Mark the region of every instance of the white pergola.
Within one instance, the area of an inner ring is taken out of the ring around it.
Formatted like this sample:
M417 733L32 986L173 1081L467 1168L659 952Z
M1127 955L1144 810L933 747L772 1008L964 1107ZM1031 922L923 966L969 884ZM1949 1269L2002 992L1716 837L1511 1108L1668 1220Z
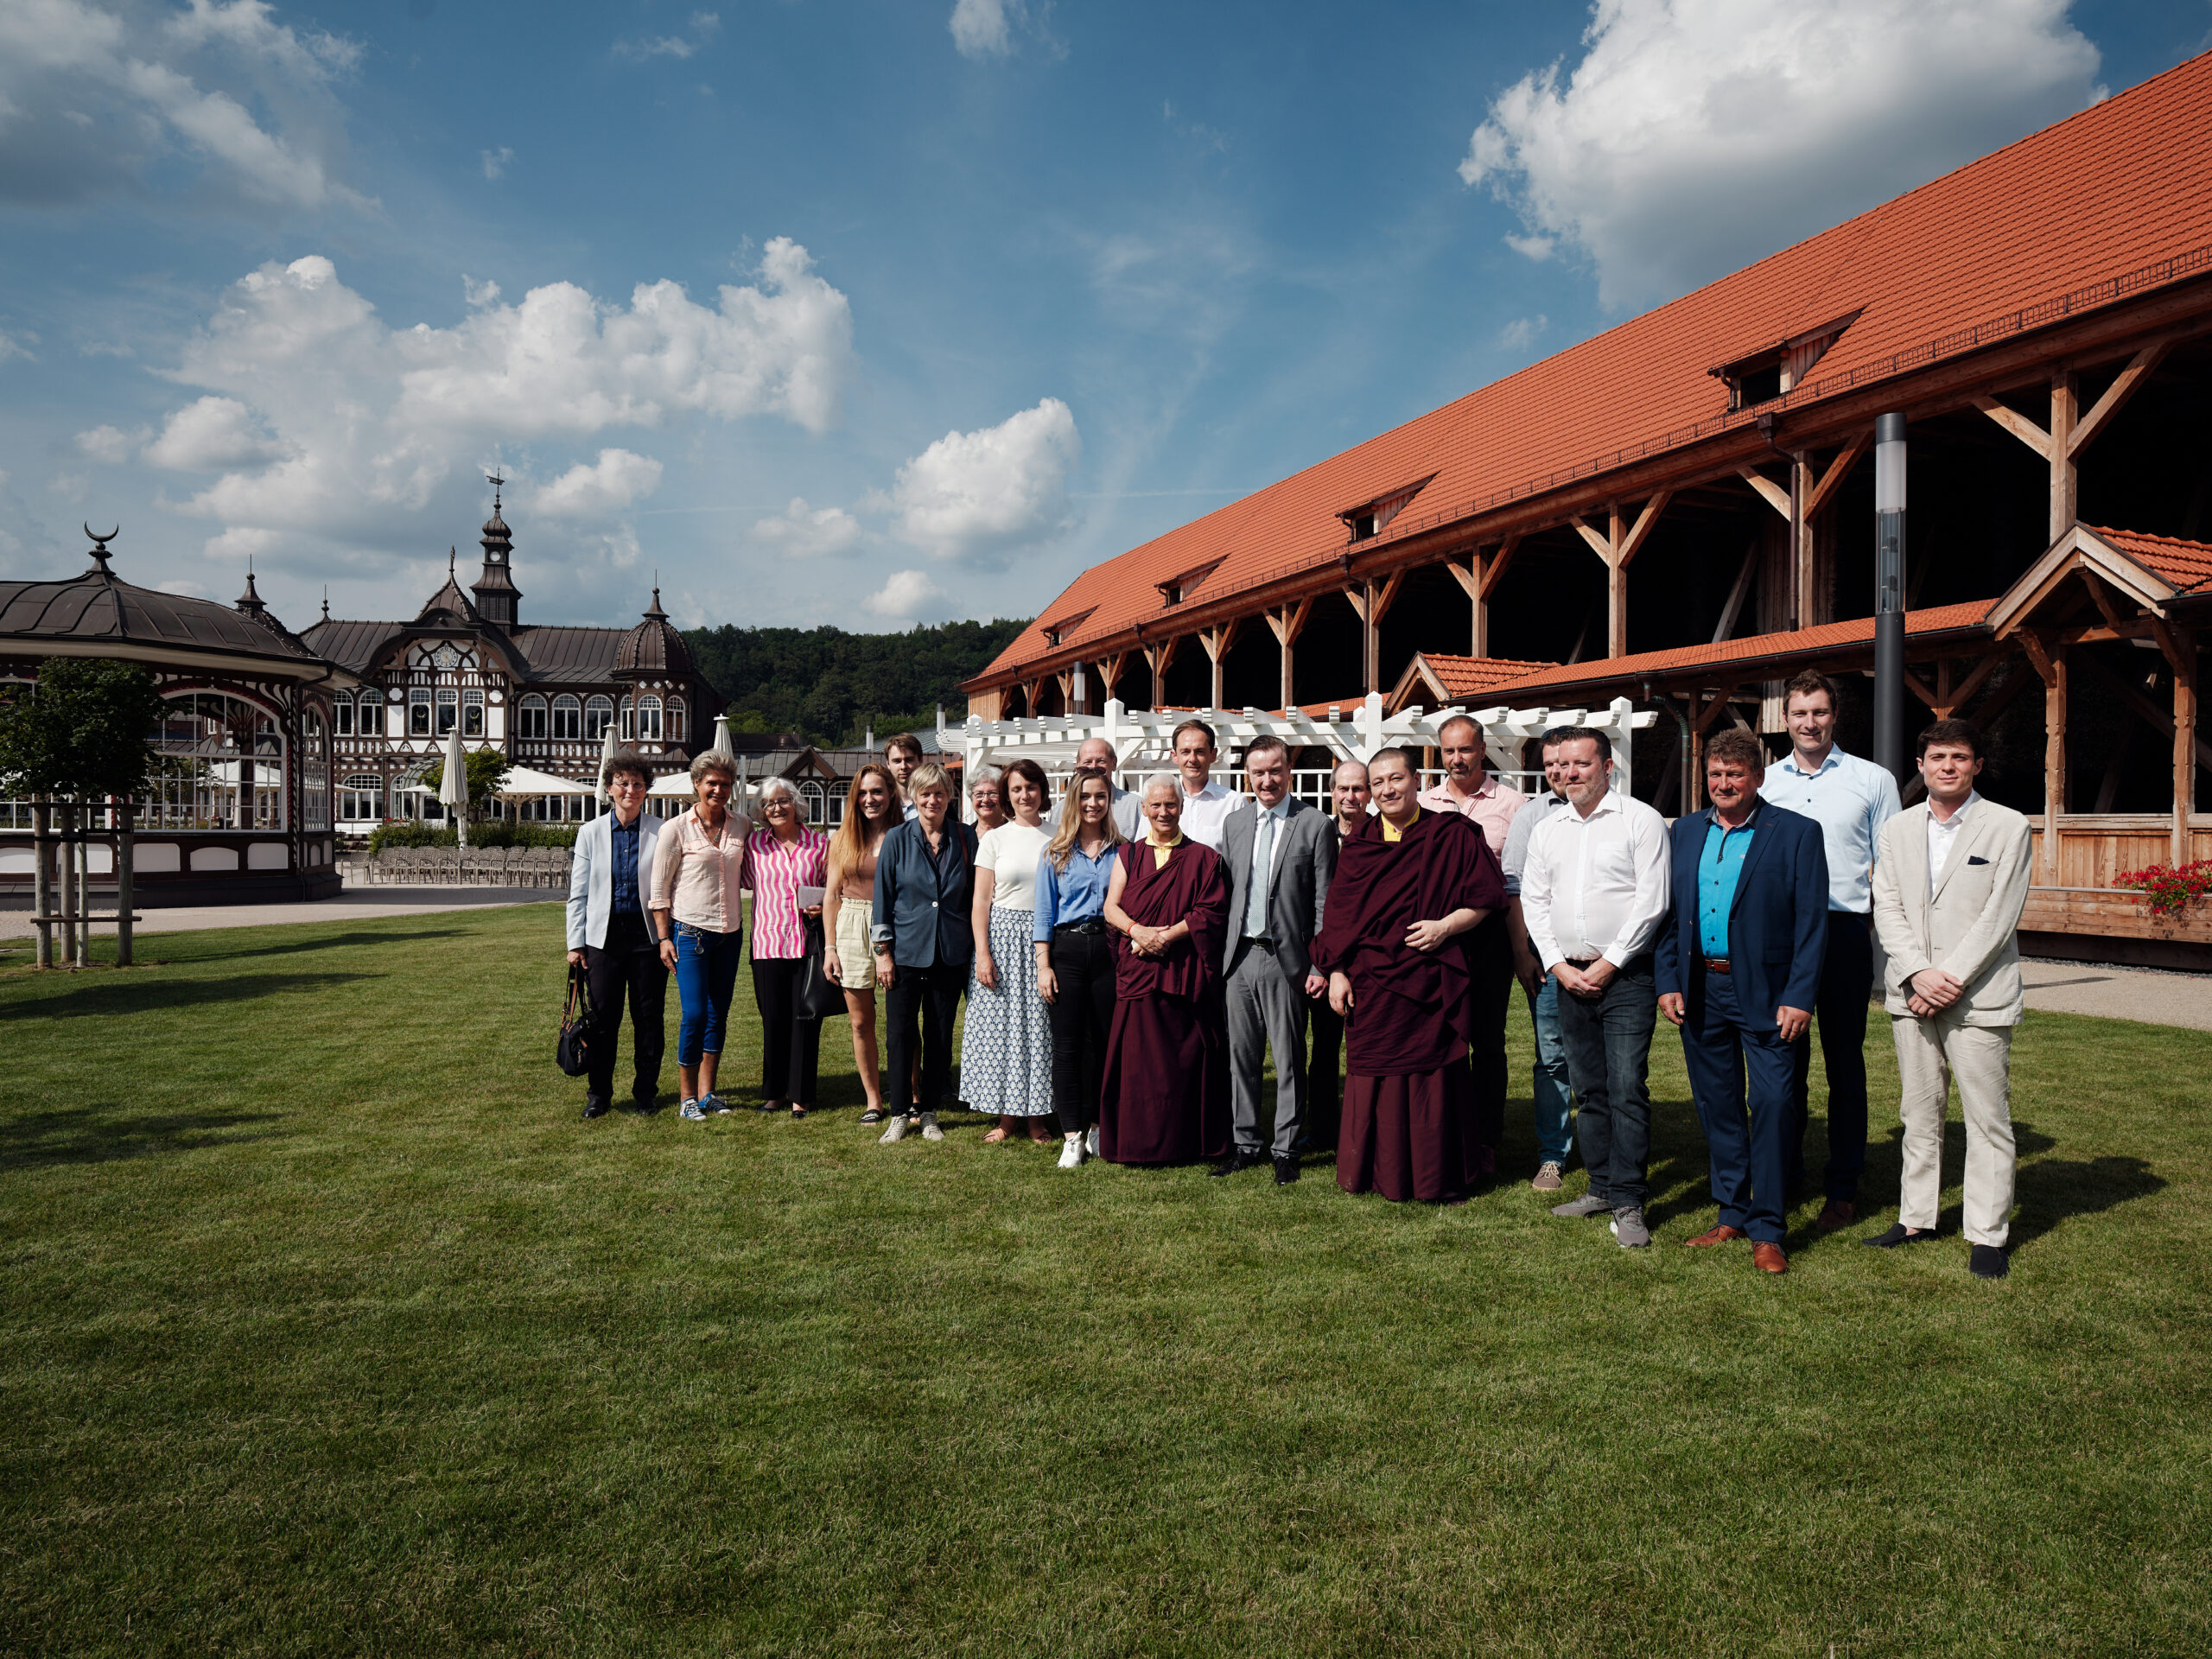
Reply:
M1217 732L1224 752L1242 747L1262 734L1277 735L1294 749L1320 746L1338 760L1366 760L1382 747L1436 747L1443 723L1465 716L1480 727L1491 764L1503 774L1523 772L1522 746L1551 727L1578 724L1605 734L1613 747L1615 787L1627 792L1630 785L1630 734L1656 722L1655 712L1637 712L1624 697L1600 709L1469 709L1455 706L1429 713L1417 704L1386 717L1381 694L1370 693L1363 700L1317 717L1295 709L1281 715L1261 710L1128 710L1117 700L1109 700L1102 715L1046 716L987 721L972 715L963 726L939 725L940 746L960 755L968 768L1024 754L1048 766L1071 762L1077 746L1095 736L1114 747L1124 780L1169 766L1172 734L1178 723L1192 717L1203 719Z

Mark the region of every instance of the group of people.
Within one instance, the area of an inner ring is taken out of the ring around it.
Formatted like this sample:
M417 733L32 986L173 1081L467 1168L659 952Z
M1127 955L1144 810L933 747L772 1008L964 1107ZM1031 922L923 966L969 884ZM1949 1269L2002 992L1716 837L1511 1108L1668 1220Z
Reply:
M734 772L711 752L692 766L696 805L664 826L642 815L646 764L620 754L607 768L612 810L580 832L569 907L569 958L588 969L598 1028L585 1116L608 1110L623 994L632 1007L635 1108L648 1110L658 1084L662 988L672 970L683 1003L677 1058L686 1118L729 1111L715 1083L740 948L740 888L753 893L753 982L765 1029L761 1109L804 1116L813 1100L819 1023L798 995L811 967L842 988L870 1122L886 1142L941 1140L963 997L958 1101L997 1120L985 1141L1060 1139L1059 1165L1212 1163L1220 1178L1265 1166L1288 1185L1307 1151L1334 1151L1338 1185L1396 1200L1458 1203L1497 1170L1508 1084L1507 1007L1517 982L1535 1024L1535 1191L1558 1192L1578 1142L1590 1186L1553 1214L1605 1217L1621 1248L1649 1246L1649 1048L1661 1013L1680 1030L1720 1215L1694 1248L1749 1240L1757 1268L1785 1273L1784 1217L1802 1186L1813 1026L1829 1084L1822 1232L1855 1223L1868 1134L1864 1039L1879 942L1904 1090L1904 1162L1898 1223L1867 1243L1894 1249L1935 1235L1948 1084L1957 1077L1967 1131L1965 1229L1976 1274L2002 1276L2013 1172L2005 1060L2021 1005L2016 933L2029 879L2027 821L1974 792L1982 740L1965 721L1936 721L1919 739L1926 801L1907 811L1888 772L1836 748L1837 686L1808 673L1787 687L1790 755L1771 769L1755 734L1724 732L1706 746L1707 808L1673 822L1616 789L1607 734L1577 726L1543 734L1544 791L1532 800L1486 771L1481 728L1459 716L1438 731L1445 777L1425 791L1413 756L1395 747L1337 767L1326 811L1295 798L1283 741L1262 734L1243 751L1244 792L1214 782L1217 735L1195 717L1173 733L1173 768L1123 791L1108 743L1085 741L1059 802L1033 760L967 778L974 823L963 822L954 779L903 735L856 776L834 837L805 827L787 785L764 785L757 828L728 805ZM879 1066L877 993L888 1027Z

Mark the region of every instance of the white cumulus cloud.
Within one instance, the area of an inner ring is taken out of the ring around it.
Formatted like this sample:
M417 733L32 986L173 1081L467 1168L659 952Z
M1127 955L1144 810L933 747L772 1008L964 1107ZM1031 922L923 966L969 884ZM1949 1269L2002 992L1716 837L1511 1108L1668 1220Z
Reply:
M1048 539L1069 524L1071 510L1065 482L1082 450L1076 423L1068 405L1053 397L995 426L967 433L950 431L900 467L891 496L898 536L939 557L982 564L1001 563L1014 552Z
M702 49L719 30L720 20L717 13L702 10L692 13L690 19L690 36L671 35L618 41L613 49L616 55L634 61L643 61L663 56L683 60L690 58Z
M77 434L74 441L77 450L89 459L110 464L119 463L126 459L131 441L128 435L112 425L104 425Z
M893 573L883 588L861 599L861 608L872 615L892 620L912 620L942 605L945 596L925 571L908 569Z
M868 536L861 524L845 509L836 506L813 507L803 498L794 497L784 512L760 520L751 529L752 538L787 557L807 558L842 555L859 550Z
M1022 0L957 0L947 23L957 48L963 55L976 60L1007 56L1012 50L1012 25L1020 18Z
M479 152L483 175L486 181L498 181L503 178L505 171L514 157L514 152L511 147L503 146L494 149L486 149Z
M269 435L247 404L229 397L206 396L169 415L159 436L143 450L143 457L149 464L169 470L199 472L231 472L259 468L283 456L284 448Z
M1531 258L1572 246L1594 264L1604 303L1616 308L1665 299L1834 223L2085 105L2097 96L2098 50L2067 20L2068 0L1598 0L1579 64L1529 73L1493 99L1458 169L1468 185L1488 184L1517 209L1528 235L1508 241Z
M34 359L34 353L24 345L4 331L0 331L0 363L4 363L11 358L19 356L29 359Z
M663 476L662 462L616 447L601 450L595 463L577 463L550 484L522 497L531 509L537 513L563 518L602 518L620 511L657 490Z

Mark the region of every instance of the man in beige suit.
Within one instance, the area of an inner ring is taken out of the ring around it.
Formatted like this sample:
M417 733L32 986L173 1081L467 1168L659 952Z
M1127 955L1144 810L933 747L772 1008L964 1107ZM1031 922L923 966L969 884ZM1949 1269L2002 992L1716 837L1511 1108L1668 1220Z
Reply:
M1981 734L1967 721L1943 719L1920 734L1918 763L1928 799L1892 817L1883 828L1872 881L1872 912L1886 963L1885 988L1901 1075L1904 1147L1898 1222L1871 1245L1889 1249L1935 1236L1942 1184L1941 1157L1949 1081L1957 1080L1967 1137L1963 1211L1972 1272L1983 1278L2004 1277L2017 1156L2009 1110L2009 1045L2024 1008L2016 933L2031 884L2031 832L2023 815L1978 796L1973 785L1983 766Z

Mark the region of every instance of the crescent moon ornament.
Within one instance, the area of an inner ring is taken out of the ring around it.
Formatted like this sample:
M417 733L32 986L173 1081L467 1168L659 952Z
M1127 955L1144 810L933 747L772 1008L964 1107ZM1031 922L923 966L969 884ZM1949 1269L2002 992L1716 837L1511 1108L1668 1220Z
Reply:
M103 544L109 541L117 538L119 534L119 522L118 527L104 535L90 531L88 524L84 524L83 528L88 538Z

